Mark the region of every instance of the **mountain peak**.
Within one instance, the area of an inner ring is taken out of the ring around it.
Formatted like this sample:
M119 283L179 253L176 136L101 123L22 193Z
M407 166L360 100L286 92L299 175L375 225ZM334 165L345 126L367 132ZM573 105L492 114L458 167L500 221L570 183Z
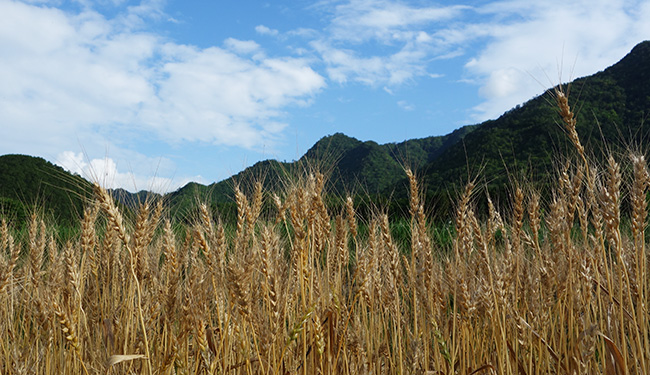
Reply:
M325 136L315 143L307 152L303 157L309 159L321 159L326 156L336 155L340 155L346 151L362 143L362 142L355 138L346 135L340 132L338 132L331 135Z
M628 56L633 55L644 54L642 55L647 56L648 53L650 53L650 40L646 40L641 42L636 45L628 55Z
M605 72L609 72L616 75L624 72L628 75L648 70L650 59L650 41L643 41L638 44L625 56L618 62L605 70Z

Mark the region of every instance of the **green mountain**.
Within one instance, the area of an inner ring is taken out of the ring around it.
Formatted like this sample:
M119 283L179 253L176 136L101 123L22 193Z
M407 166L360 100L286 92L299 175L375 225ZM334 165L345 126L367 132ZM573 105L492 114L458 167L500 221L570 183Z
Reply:
M116 189L108 189L109 193L114 197L117 203L123 206L132 208L137 207L140 203L144 202L148 199L156 199L161 197L160 194L155 193L143 190L136 193L132 193L128 191L121 188Z
M83 201L88 197L91 191L91 186L87 181L80 177L69 173L57 166L41 158L23 155L2 155L0 159L0 216L13 219L15 223L20 223L36 209L42 210L45 215L60 223L72 223L82 216Z
M400 143L378 144L372 141L363 142L354 138L338 133L322 138L307 151L298 161L291 163L284 163L273 160L262 161L223 181L206 186L194 183L189 184L168 196L173 208L181 212L188 212L198 200L209 201L219 206L220 211L234 209L228 205L233 203L233 188L237 183L245 190L250 187L252 181L263 180L267 190L279 189L286 179L312 169L321 170L328 178L326 188L328 192L341 196L358 193L373 196L389 194L403 178L405 165L415 169L425 165L472 131L477 126L465 126L447 135L408 140Z
M299 161L308 165L314 165L330 173L331 188L337 193L352 192L363 189L365 193L374 194L388 194L402 178L404 174L404 168L409 167L415 170L434 160L448 148L459 141L476 128L476 126L465 126L447 135L408 140L400 143L390 143L381 145L371 141L363 142L340 133L325 137L318 141ZM326 166L331 166L329 172Z
M575 151L569 140L561 123L552 88L541 95L507 112L497 119L482 123L461 142L454 144L425 166L422 172L425 178L427 188L432 191L444 191L480 173L491 184L497 186L506 184L510 174L516 178L526 177L535 180L547 176L557 165L557 155L569 155ZM575 80L568 86L570 90L569 100L577 119L577 130L582 144L597 158L605 151L605 143L611 151L624 151L627 146L640 144L650 136L648 126L644 127L644 121L650 113L650 40L639 44L626 56L616 64L599 73Z

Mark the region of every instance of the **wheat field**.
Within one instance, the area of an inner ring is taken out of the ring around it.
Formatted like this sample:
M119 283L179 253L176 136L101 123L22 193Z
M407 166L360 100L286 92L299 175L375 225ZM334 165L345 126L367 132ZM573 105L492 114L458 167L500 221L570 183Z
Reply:
M561 90L556 92L560 116L578 155L560 167L548 199L531 185L513 183L508 204L494 204L487 190L470 180L456 200L451 246L444 248L432 238L431 224L417 177L408 169L404 170L410 181L410 237L406 247L393 237L390 218L380 206L369 219L360 220L351 197L340 210L325 205L325 175L310 171L278 192L264 191L259 181L247 189L236 187L237 226L228 227L202 202L187 224L178 224L162 200L145 200L129 220L106 191L96 183L94 198L88 202L79 224L79 236L62 242L45 219L33 213L23 234L15 229L18 223L0 222L0 374L541 374L646 374L650 372L650 321L648 314L650 279L646 243L647 197L650 178L643 154L611 156L603 163L588 159L575 131L575 119ZM479 213L476 203L479 197L488 203L486 213Z

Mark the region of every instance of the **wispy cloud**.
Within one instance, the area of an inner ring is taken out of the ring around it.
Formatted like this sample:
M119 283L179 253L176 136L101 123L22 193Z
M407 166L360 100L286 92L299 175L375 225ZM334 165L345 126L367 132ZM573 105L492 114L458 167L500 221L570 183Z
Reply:
M331 38L335 40L358 42L364 42L370 40L377 40L388 43L430 42L430 38L423 28L429 29L433 23L451 20L459 15L469 7L460 5L448 6L422 6L412 5L402 2L383 0L353 0L335 6L333 18L329 30Z
M330 18L329 25L320 37L312 41L311 45L320 56L325 64L328 77L337 83L356 82L375 87L398 86L421 77L431 76L427 71L428 60L447 51L440 48L432 33L436 28L467 10L467 6L453 6L441 7L409 5L403 2L387 1L352 0L330 7L321 8ZM368 46L382 45L381 54L377 54L377 49Z
M614 63L623 56L636 44L650 35L650 26L646 21L650 15L650 4L642 1L575 1L567 3L559 1L533 2L521 0L512 0L492 3L474 10L484 18L480 24L467 23L446 33L447 40L451 43L469 43L479 40L486 40L478 53L470 58L465 65L468 79L475 81L479 86L479 93L485 100L474 108L473 118L477 121L496 117L505 111L543 91L544 87L593 73Z
M169 59L160 69L165 78L158 82L158 92L138 113L139 120L168 142L187 141L201 141L224 145L254 148L274 139L285 126L282 122L283 108L289 105L303 105L325 85L324 79L310 68L305 60L294 58L264 58L260 60L250 59L215 47L203 50L186 46L167 45L164 52Z
M250 40L240 40L233 38L229 38L225 40L224 45L226 48L237 54L250 54L255 52L259 52L261 49L260 45L254 41Z
M438 60L459 59L464 67L464 75L457 80L474 83L483 102L471 109L470 117L474 122L496 117L505 111L543 91L545 87L557 83L560 72L565 80L592 73L616 62L636 44L650 35L650 3L639 0L582 0L567 2L560 0L533 2L526 0L504 0L475 5L429 6L407 1L373 0L352 0L341 2L323 2L320 8L330 19L326 32L311 44L326 65L327 77L338 83L357 82L377 88L399 86L422 77L438 77L434 72Z
M415 110L415 106L412 104L404 100L401 100L397 102L397 105L402 109L406 111L411 111Z

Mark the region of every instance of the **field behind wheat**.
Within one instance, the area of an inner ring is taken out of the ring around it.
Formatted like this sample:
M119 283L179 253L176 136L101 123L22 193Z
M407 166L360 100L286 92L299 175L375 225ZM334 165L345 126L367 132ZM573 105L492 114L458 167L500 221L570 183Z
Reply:
M358 374L646 374L650 372L650 321L648 313L650 278L646 245L647 197L650 178L643 153L612 155L604 163L588 159L575 131L575 120L562 92L556 92L561 118L578 156L560 164L552 191L542 193L529 184L512 182L509 202L492 203L488 189L471 180L457 196L450 247L434 241L429 215L435 208L425 206L416 176L406 168L410 184L409 241L395 241L391 219L380 206L370 218L360 221L351 197L343 208L335 209L325 206L326 176L310 170L278 192L263 191L260 181L235 190L238 214L235 226L228 227L201 201L198 213L180 225L162 200L145 200L132 218L117 208L112 197L98 185L79 222L79 236L62 241L47 220L34 213L20 232L18 223L0 222L0 373L7 374ZM488 204L484 213L476 210L479 198Z

